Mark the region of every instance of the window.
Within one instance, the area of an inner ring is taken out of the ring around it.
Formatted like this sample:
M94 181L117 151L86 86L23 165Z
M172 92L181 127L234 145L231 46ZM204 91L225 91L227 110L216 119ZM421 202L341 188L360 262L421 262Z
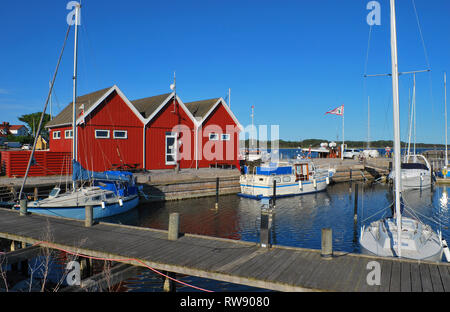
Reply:
M290 182L291 180L292 179L288 176L283 176L282 180L284 181L282 182Z
M53 139L60 139L61 135L61 132L59 131L54 131L53 134Z
M113 135L114 139L127 139L127 131L123 130L114 130Z
M214 133L210 133L209 136L209 140L214 141L218 140L219 138L218 134Z
M110 131L108 130L95 130L95 138L106 139L110 138Z
M229 141L230 139L230 134L222 134L221 136L221 140L224 141Z
M65 130L65 138L68 139L72 139L73 137L73 130Z

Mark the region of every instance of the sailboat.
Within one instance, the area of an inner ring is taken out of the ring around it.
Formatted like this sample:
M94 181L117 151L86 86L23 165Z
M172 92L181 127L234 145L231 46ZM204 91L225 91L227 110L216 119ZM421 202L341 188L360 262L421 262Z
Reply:
M414 219L402 216L401 205L402 179L400 178L401 166L400 141L400 133L399 110L398 73L397 42L395 8L395 0L390 0L391 30L392 85L393 93L394 146L394 168L395 172L394 185L394 191L395 211L392 218L387 218L375 221L366 227L362 227L359 241L361 248L361 252L372 255L390 257L401 257L411 259L420 260L441 261L444 248L444 241L441 233L435 233L429 225L426 225Z
M427 188L431 187L433 180L433 175L430 163L428 161L424 155L418 154L416 153L415 134L415 126L416 106L415 95L416 83L415 76L416 72L412 72L414 76L413 81L413 97L409 131L408 150L401 165L402 190ZM413 151L411 154L411 131L414 127L414 142ZM391 182L395 179L395 172L392 170L388 177Z
M86 206L93 206L93 218L97 219L119 214L132 209L138 205L139 199L138 188L136 184L136 180L130 172L113 171L97 172L85 170L77 160L77 136L76 113L77 98L76 94L77 84L77 49L79 17L81 8L79 4L76 4L75 10L75 39L74 58L73 93L73 114L72 127L73 135L72 158L72 190L62 193L60 187L55 187L50 193L48 197L40 200L31 201L27 203L27 210L32 213L50 215L85 220L85 214ZM19 196L20 200L32 160L36 143L35 141ZM51 93L56 73L55 73L50 91ZM42 122L42 117L39 126L39 132ZM45 106L42 116L45 114ZM19 205L14 206L18 209Z

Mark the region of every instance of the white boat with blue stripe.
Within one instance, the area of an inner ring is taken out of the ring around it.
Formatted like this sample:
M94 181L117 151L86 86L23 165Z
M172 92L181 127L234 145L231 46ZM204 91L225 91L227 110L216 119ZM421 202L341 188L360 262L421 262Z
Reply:
M292 196L318 192L326 190L331 178L335 172L335 169L327 168L329 169L317 168L310 159L304 159L291 162L280 163L269 163L258 166L251 167L245 166L244 171L240 178L240 183L241 193L237 194L240 196L258 199L276 196L274 197Z

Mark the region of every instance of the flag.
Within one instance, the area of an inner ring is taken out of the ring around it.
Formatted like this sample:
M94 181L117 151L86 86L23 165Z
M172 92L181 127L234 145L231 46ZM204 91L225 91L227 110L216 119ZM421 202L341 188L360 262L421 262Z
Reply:
M343 116L344 112L344 105L342 105L332 110L325 113L326 114L332 114L336 115Z

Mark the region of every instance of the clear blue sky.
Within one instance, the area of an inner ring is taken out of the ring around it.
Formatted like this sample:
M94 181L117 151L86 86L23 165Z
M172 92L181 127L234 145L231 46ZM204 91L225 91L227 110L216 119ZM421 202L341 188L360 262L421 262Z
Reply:
M368 43L369 27L366 21L368 0L322 0L270 1L262 0L148 1L84 0L80 33L79 64L79 95L117 84L130 100L168 92L174 70L177 74L177 91L184 102L228 95L228 87L232 90L232 109L243 126L250 124L251 105L255 105L255 124L280 124L280 138L290 140L300 140L309 138L342 139L341 117L324 114L329 110L345 103L345 140L365 140L367 136L367 96L371 97L371 139L392 139L392 118L391 81L389 77L363 78ZM17 116L42 110L48 90L48 83L53 73L66 31L67 1L62 0L38 1L3 1L0 11L0 100L1 120L17 123ZM450 0L415 0L428 58L432 72L417 75L417 142L444 143L443 71L450 71ZM397 0L399 71L406 71L427 68L427 62L411 0ZM366 73L390 73L389 0L379 0L381 7L381 26L373 26ZM71 101L73 47L72 32L56 82L54 111L58 112ZM402 140L407 140L408 88L412 88L412 76L400 76Z

